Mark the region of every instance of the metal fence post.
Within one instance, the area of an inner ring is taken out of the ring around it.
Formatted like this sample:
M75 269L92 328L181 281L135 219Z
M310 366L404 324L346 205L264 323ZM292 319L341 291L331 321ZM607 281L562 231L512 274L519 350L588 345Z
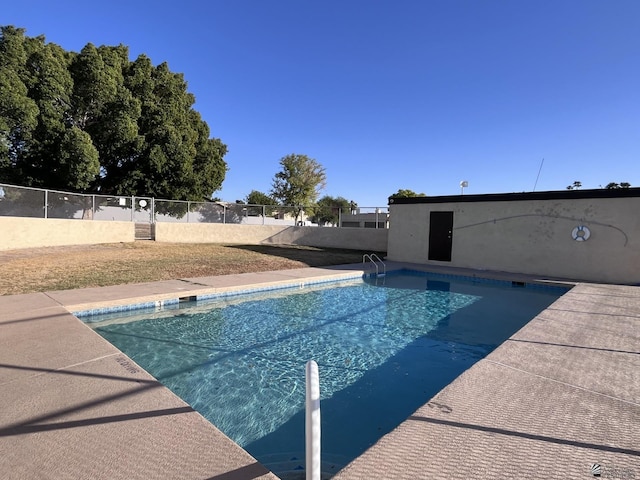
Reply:
M66 192L41 188L23 187L0 183L0 199L7 201L6 206L14 203L19 207L24 207L27 216L37 214L33 210L37 199L33 197L21 198L6 198L5 189L24 189L31 192L43 193L43 218L49 219L49 194L53 192L55 196L52 201L54 217L65 214L70 218L86 219L91 214L90 219L97 220L96 215L100 213L99 217L111 217L111 220L122 220L128 216L131 222L144 221L145 211L149 214L149 220L151 224L157 223L155 201L153 197L124 196ZM166 202L187 203L186 222L227 223L227 210L231 209L231 224L240 223L255 225L291 225L293 218L299 218L299 225L305 225L305 219L313 218L314 214L306 212L300 205L280 205L234 204L230 207L224 202L195 202L180 200L161 200L163 206ZM390 217L389 207L362 207L370 213L358 214L363 210L358 208L356 213L346 213L348 224L363 227L371 222L360 219L360 216L371 219L371 209L375 208L375 228L389 229ZM74 212L66 211L69 205L74 206L77 197L81 197L82 216L78 217ZM344 227L344 218L343 207L338 207L337 224L331 223L339 227ZM249 216L253 217L259 215L257 207L261 209L262 221L247 222ZM201 208L215 206L210 217L202 214ZM161 214L160 221L173 221L166 218L174 216L166 212ZM127 197L130 202L130 214L126 215ZM86 199L91 196L91 209L90 213ZM195 216L191 215L191 203L196 205L194 212ZM222 215L218 214L220 205L223 209ZM139 207L142 218L136 214ZM178 221L185 221L183 214ZM271 221L265 221L268 214Z

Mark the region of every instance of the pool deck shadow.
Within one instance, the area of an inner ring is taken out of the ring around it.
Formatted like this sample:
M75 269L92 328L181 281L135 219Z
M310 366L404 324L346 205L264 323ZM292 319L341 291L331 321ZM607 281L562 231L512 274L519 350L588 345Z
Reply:
M337 480L373 479L568 478L594 478L599 465L601 478L640 479L640 291L638 287L579 283L484 359L475 364L333 478ZM206 479L227 480L274 479L278 478L135 363L70 313L94 308L179 299L233 290L343 278L364 273L362 264L188 279L150 283L0 297L0 470L2 479ZM512 281L559 281L491 272L388 263L389 269L405 266L423 270Z

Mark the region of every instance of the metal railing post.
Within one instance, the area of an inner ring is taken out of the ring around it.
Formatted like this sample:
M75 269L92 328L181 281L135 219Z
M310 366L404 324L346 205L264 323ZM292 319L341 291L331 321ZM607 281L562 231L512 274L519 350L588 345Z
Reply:
M44 200L44 217L45 219L48 218L48 190L45 189L44 191L45 195Z

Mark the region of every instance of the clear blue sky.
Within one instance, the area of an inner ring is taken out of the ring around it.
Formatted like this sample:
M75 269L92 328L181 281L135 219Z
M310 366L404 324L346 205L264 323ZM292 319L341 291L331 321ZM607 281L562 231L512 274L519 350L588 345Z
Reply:
M0 24L26 28L28 36L42 35L67 50L80 51L84 44L129 46L132 60L143 52L156 64L166 61L173 72L183 73L198 110L215 135L229 146L227 178L215 196L230 201L243 198L253 189L268 193L281 158L290 153L307 154L326 167L327 188L321 193L355 200L360 206L386 206L388 196L403 188L430 195L460 194L460 180L469 180L465 194L532 191L543 159L544 163L535 190L560 190L579 179L585 188L598 188L611 181L640 185L640 0L290 0L72 1L5 1L0 14Z

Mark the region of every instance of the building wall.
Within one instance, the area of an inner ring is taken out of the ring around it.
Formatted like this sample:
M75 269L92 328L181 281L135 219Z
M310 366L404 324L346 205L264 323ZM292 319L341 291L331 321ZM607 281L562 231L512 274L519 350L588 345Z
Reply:
M342 227L367 228L388 228L388 214L384 211L379 213L367 213L343 214L340 219Z
M640 284L640 198L631 196L623 198L566 198L541 200L537 199L516 201L439 201L435 203L394 204L390 206L391 219L388 252L388 260L433 264L476 269L483 269L598 282ZM453 211L454 215L451 262L428 261L430 211ZM591 234L587 241L575 241L571 234L577 225L587 225Z
M177 224L160 222L156 224L156 241L161 242L194 243L260 244L289 245L299 245L329 248L337 248L367 250L386 253L388 230L384 229L374 229L291 226L217 224Z
M130 222L110 221L106 222L98 221L86 221L75 219L51 219L12 217L0 217L0 250L6 250L24 248L105 243L134 242L134 223Z

